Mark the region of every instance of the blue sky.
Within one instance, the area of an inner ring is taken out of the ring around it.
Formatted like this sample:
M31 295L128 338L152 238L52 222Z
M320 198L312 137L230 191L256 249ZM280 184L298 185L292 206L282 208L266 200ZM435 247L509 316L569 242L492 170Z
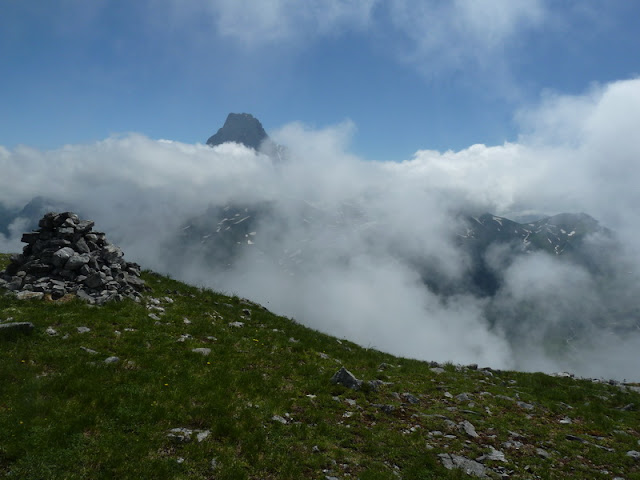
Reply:
M525 127L518 123L518 113L540 103L546 95L579 95L599 84L638 77L640 73L640 35L637 29L640 3L623 0L582 1L490 0L451 1L373 0L246 1L236 0L43 1L27 2L0 0L0 144L10 149L20 144L52 150L66 144L91 143L119 133L136 132L152 138L166 138L188 143L203 142L222 125L228 112L249 112L258 117L269 132L296 121L317 129L351 120L355 128L348 150L372 160L406 160L418 149L459 150L476 143L495 145L517 140Z

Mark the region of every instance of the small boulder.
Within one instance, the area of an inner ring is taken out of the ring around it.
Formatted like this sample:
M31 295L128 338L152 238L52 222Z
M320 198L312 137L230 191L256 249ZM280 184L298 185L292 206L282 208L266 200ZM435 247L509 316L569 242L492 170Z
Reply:
M355 390L359 390L362 384L362 380L357 379L354 375L345 368L341 367L333 376L330 381L335 384L340 384L348 388Z
M209 348L195 348L191 350L193 351L192 352L200 354L204 356L208 356L211 352L211 349Z

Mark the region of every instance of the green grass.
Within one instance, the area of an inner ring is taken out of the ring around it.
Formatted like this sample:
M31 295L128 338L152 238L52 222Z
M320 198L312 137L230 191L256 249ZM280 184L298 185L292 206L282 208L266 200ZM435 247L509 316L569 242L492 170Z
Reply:
M494 447L504 452L508 462L487 461L486 466L503 466L512 478L640 478L640 463L624 455L628 450L640 450L640 413L620 409L632 402L640 408L640 396L609 385L543 375L512 372L486 372L447 365L443 374L433 373L426 363L391 356L316 332L286 318L279 317L250 302L190 286L147 271L142 275L166 311L156 325L145 305L129 301L94 308L76 300L66 302L22 301L0 294L0 320L29 321L37 326L31 335L0 340L0 477L23 479L323 479L328 476L366 480L468 478L463 472L444 470L436 454L448 452L476 458ZM330 383L330 377L343 365L363 380L380 379L393 384L355 392ZM175 427L211 431L206 440L180 443L166 436ZM481 437L471 439L448 422L471 421ZM511 439L510 431L522 435L520 449L508 449L501 444ZM419 398L419 404L405 403L398 395L408 391ZM470 393L472 405L444 396ZM212 349L208 357L191 351L200 346ZM568 434L582 437L589 444L566 440ZM517 399L535 406L531 411L515 404ZM285 425L271 419L275 414L290 419ZM375 405L394 405L394 412L386 413ZM539 446L552 456L546 460L536 453ZM116 364L103 363L108 356L120 357ZM245 322L241 329L228 326L233 321ZM89 333L77 333L80 326L90 327ZM0 268L7 264L7 256L0 256ZM183 342L177 341L184 333L192 336ZM572 424L559 423L565 417L571 417ZM379 371L381 362L392 366ZM45 333L52 326L58 334ZM99 352L92 355L80 347Z

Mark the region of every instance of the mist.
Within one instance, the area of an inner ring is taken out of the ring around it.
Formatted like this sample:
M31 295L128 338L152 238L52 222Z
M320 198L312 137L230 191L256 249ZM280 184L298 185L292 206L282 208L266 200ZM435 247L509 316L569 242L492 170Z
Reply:
M128 134L85 145L70 145L47 152L24 146L9 150L0 146L0 203L9 208L20 208L38 195L71 207L122 248L128 260L191 283L246 297L308 326L369 347L412 358L522 370L569 371L582 376L640 380L640 331L637 326L638 249L640 185L640 145L633 133L640 122L640 80L635 79L599 86L580 96L546 95L538 105L518 113L522 133L518 141L496 146L474 145L459 151L417 150L412 158L389 162L370 161L348 152L357 127L348 121L317 130L294 122L270 134L275 141L288 147L290 159L274 163L268 156L233 143L212 147ZM541 253L518 257L498 246L487 254L487 263L501 272L501 288L492 299L461 291L445 294L426 287L415 261L450 285L465 281L469 258L452 240L461 228L459 212L488 213L510 217L533 212L550 215L563 212L586 212L616 233L620 247L612 254L606 239L590 238L595 258L607 265L606 282L585 267ZM198 258L183 258L175 245L183 225L212 206L269 204L269 211L255 227L254 241L228 269L211 270ZM8 235L0 235L0 251L17 251L25 220L20 218L10 226ZM524 319L515 318L525 309L531 313ZM606 322L615 313L616 325ZM556 338L571 339L559 345Z

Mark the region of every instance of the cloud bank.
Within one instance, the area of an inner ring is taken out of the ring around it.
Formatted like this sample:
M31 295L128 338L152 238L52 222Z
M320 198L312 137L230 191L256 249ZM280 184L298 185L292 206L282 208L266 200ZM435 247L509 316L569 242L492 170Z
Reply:
M274 139L290 148L291 160L274 165L268 157L233 143L211 147L148 138L134 134L85 145L72 145L46 152L23 146L10 150L0 147L0 204L18 209L38 194L72 206L124 249L127 258L164 273L173 267L167 248L188 220L205 212L210 205L268 203L273 213L256 226L255 244L246 249L230 270L211 271L198 258L171 273L186 281L246 296L310 326L388 352L422 359L544 371L570 370L582 375L638 379L640 335L628 332L638 322L637 291L640 269L637 243L640 221L637 211L640 170L636 166L640 145L632 133L640 120L640 80L634 79L596 87L581 96L547 95L537 107L519 113L523 133L518 142L496 146L474 145L458 152L417 151L411 160L373 163L347 152L354 126L349 122L319 130L292 123L273 133ZM560 263L542 254L518 257L496 248L488 257L490 265L499 265L504 285L492 300L465 293L446 295L425 288L415 262L418 258L431 272L452 283L464 279L468 260L451 239L460 227L455 214L460 211L489 212L509 216L525 213L587 212L620 234L624 248L608 259L605 240L592 238L594 257L611 269L606 283L578 264ZM11 226L9 237L0 237L0 251L15 250L21 226L18 222ZM607 325L607 316L613 308L626 325ZM533 312L524 323L514 317L527 306ZM554 338L570 339L562 345L552 343Z

